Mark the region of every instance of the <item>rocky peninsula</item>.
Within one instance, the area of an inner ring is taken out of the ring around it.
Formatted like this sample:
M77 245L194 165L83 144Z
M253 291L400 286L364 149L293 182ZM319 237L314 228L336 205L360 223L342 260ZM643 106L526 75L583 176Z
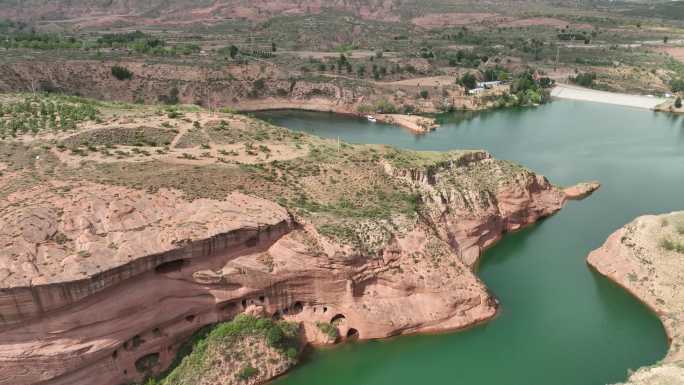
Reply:
M411 333L453 330L484 322L496 314L498 302L474 273L480 254L504 235L557 212L569 198L575 198L599 186L585 185L564 191L542 176L513 163L494 159L486 151L417 152L376 145L351 145L304 135L240 115L189 108L122 105L77 98L4 95L0 131L0 240L4 246L0 258L0 385L94 385L115 385L152 379L175 367L162 384L196 384L198 370L226 383L261 383L286 371L295 362L302 343L327 344L351 338L372 339ZM202 338L189 356L179 362L198 335ZM259 355L238 354L248 348L260 351ZM204 327L221 324L207 335Z
M680 321L684 316L684 293L681 289L684 275L684 212L676 212L671 214L642 216L613 233L600 248L592 252L588 257L587 262L600 273L626 289L654 311L664 325L670 344L668 353L664 360L654 366L642 368L631 375L626 384L635 385L677 384L684 382L684 329Z

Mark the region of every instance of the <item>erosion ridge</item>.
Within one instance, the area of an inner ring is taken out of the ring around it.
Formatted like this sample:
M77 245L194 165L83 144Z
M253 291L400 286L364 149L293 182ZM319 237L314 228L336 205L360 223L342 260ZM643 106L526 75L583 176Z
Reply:
M632 374L625 385L649 385L682 383L684 379L684 332L680 321L684 315L684 293L679 288L684 270L684 211L669 214L641 216L610 235L604 244L588 256L587 262L600 273L621 286L638 298L656 313L665 328L670 344L667 356L659 363L653 366L642 368Z
M232 319L243 312L299 323L304 341L321 345L347 338L371 339L416 332L435 332L463 328L494 317L498 302L473 272L482 251L508 233L558 211L570 196L547 179L513 163L494 159L486 151L416 152L375 145L351 145L304 135L239 115L186 108L123 105L54 96L20 98L6 94L1 100L10 106L0 119L16 122L3 126L0 144L0 194L3 203L0 238L5 246L0 258L0 384L89 384L116 385L158 374L171 364L184 340L203 326ZM48 121L41 111L52 111L71 124L50 130L50 124L31 126L31 118ZM260 382L287 369L284 362L261 372Z

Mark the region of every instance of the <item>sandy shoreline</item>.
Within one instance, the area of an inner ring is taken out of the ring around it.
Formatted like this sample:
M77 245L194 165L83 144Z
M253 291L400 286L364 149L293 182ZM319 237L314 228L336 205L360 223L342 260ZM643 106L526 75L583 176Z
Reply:
M654 110L669 99L664 98L608 92L604 91L594 90L576 86L564 84L558 84L551 90L551 96L556 98L565 99L586 101L610 104Z

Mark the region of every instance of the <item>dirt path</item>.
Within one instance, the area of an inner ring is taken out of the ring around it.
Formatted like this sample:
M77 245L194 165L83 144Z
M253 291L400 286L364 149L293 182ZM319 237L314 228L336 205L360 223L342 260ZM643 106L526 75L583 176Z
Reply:
M564 84L558 84L551 92L552 96L557 98L566 99L587 101L611 104L654 110L659 105L667 101L667 99L663 98L638 95L625 94L594 90L581 87Z

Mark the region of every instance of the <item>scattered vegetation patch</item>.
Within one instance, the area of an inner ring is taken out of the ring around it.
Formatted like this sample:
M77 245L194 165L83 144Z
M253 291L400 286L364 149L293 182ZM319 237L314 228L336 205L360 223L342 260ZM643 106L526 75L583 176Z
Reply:
M670 251L674 251L678 253L683 253L684 255L684 243L672 240L673 239L667 238L663 238L660 242L660 247L661 247L666 250Z
M99 110L96 102L81 98L61 96L50 96L37 94L25 97L21 100L8 101L4 103L0 102L0 140L24 134L37 134L43 131L57 132L62 131L76 130L79 123L89 121L94 121L98 118Z
M330 339L335 340L339 337L339 332L337 328L333 325L331 323L325 322L316 322L316 326L325 334L330 338Z
M266 347L274 349L280 356L282 361L292 366L296 361L300 352L299 331L299 324L282 321L276 321L242 314L235 317L233 321L222 323L206 329L194 336L191 342L191 347L186 347L178 353L185 355L182 359L177 360L177 364L167 375L147 381L147 385L155 384L162 385L193 385L203 383L202 380L215 375L212 369L222 370L215 367L220 362L229 367L236 367L235 374L236 380L245 381L257 376L261 371L259 365L266 365L267 361L264 352L256 355L248 354L245 350L259 341L265 342ZM215 381L222 381L218 377ZM232 383L229 379L225 383Z
M137 146L148 146L155 147L169 145L177 133L169 130L151 127L140 127L136 128L122 127L114 127L112 128L102 128L79 133L64 140L63 144L69 147L101 145L110 147L116 145Z

